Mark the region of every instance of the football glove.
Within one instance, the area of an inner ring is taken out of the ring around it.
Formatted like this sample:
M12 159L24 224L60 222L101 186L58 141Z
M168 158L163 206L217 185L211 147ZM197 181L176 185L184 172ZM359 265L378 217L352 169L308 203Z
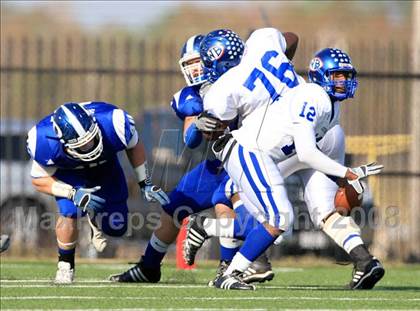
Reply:
M360 183L360 178L358 178L354 180L348 180L349 185L351 185L355 190L358 194L362 194L364 192L364 188L361 182Z
M195 123L196 127L201 131L207 132L211 132L220 131L222 126L223 126L222 122L213 116L208 113L208 112L204 111L197 116L194 123Z
M149 202L159 202L159 204L164 205L169 204L170 200L166 193L160 188L157 186L150 183L146 183L142 182L139 185L143 194L144 198Z
M357 175L359 179L361 179L371 175L375 175L380 173L384 166L383 165L379 165L375 162L374 162L354 168L350 168L351 172Z
M371 175L375 175L380 173L384 166L382 165L377 165L376 162L374 162L354 168L350 168L350 171L358 176L358 178L354 180L348 180L348 182L355 190L358 194L362 194L364 192L364 188L360 180L361 179L365 178Z
M89 210L93 211L95 213L102 212L105 207L105 199L93 194L95 192L102 188L99 186L91 188L86 188L80 187L72 189L71 198L75 205L80 208L84 211Z

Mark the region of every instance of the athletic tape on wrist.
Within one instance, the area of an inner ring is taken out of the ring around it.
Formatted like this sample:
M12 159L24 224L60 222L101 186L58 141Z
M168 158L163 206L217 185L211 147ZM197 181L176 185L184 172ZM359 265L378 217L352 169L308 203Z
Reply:
M51 192L54 196L59 197L64 197L70 199L71 199L72 194L73 190L73 186L70 185L66 183L60 181L56 181L52 184L51 188Z
M138 182L142 182L148 179L147 162L145 161L144 163L134 168L134 172Z

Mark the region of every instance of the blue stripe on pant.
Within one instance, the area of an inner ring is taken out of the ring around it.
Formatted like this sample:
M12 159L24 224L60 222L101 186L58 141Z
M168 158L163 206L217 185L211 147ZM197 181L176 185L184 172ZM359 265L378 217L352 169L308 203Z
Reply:
M254 153L250 152L249 152L251 159L257 174L261 183L266 189L266 193L268 197L269 201L274 212L274 227L278 227L280 223L280 218L279 211L274 200L274 198L272 194L272 190L270 186L265 179L259 164L257 158Z
M240 162L248 181L252 188L257 198L264 210L267 222L269 218L269 214L264 201L259 190L252 177L245 160L244 156L243 147L239 144L238 151Z
M253 167L258 178L260 182L264 188L259 188L256 184L252 177L249 167L245 158L243 147L239 145L238 149L240 161L247 179L264 210L266 217L270 224L270 215L269 210L270 208L274 217L272 225L279 228L280 220L279 210L272 193L272 189L266 180L263 174L259 163L257 158L254 153L248 152L250 156ZM266 193L266 199L268 198L269 204L266 204L266 200L265 201L262 193Z

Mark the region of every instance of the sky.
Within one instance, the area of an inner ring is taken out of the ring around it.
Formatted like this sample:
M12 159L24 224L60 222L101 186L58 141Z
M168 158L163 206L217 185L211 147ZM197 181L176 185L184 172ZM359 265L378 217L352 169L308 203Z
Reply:
M180 5L182 1L6 1L7 5L12 6L17 9L24 10L30 10L36 8L41 8L53 11L59 10L62 8L71 12L75 19L79 21L81 25L90 28L112 23L128 26L141 26L150 23L168 13L173 9Z
M174 10L182 4L206 6L221 6L233 3L229 1L201 1L197 2L189 1L86 1L84 0L78 1L11 1L7 0L3 2L17 9L24 10L30 10L36 8L48 9L54 11L63 8L70 11L77 20L85 27L92 28L111 23L129 27L142 26L162 17ZM246 5L251 3L246 1L237 1L237 5Z
M248 5L256 2L254 1L178 1L174 0L160 1L91 1L84 0L74 1L44 1L34 0L30 1L12 0L2 1L2 5L5 3L17 9L24 10L30 10L36 8L48 9L54 13L59 14L61 8L71 12L75 19L79 21L82 26L89 28L93 28L104 25L111 24L115 24L128 27L141 27L165 16L182 5L193 5L202 7L211 6L235 5L240 6ZM402 6L400 1L347 1L352 5L360 6L361 9L373 6L384 6L388 12L389 16L397 22L404 17L401 10ZM328 3L328 1L317 2L301 1L277 1L277 4L288 5L302 5ZM258 1L258 5L272 5L275 1Z

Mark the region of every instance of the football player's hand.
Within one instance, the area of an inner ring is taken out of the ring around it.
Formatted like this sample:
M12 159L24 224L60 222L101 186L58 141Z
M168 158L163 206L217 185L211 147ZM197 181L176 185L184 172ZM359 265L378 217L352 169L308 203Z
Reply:
M346 178L348 179L348 183L355 189L358 194L360 194L364 192L364 188L360 181L360 179L366 178L367 177L371 175L375 175L380 173L384 166L382 165L377 165L375 161L366 165L364 165L354 168L349 168L346 174Z
M360 178L359 178L352 180L348 180L349 185L353 187L358 194L362 194L364 192L364 188L361 182L360 183Z
M166 193L160 188L158 186L151 184L147 184L145 185L140 185L141 190L145 199L149 202L158 202L162 205L170 204L170 200Z
M220 131L222 126L223 126L223 123L219 120L205 111L204 111L197 116L194 123L199 130L205 132L211 132Z
M96 213L103 211L105 207L105 199L93 194L95 192L102 188L98 186L91 188L85 188L81 187L73 189L71 196L71 198L75 205L83 210L83 211L90 210Z
M367 177L371 175L375 175L380 173L384 166L383 165L379 165L375 162L374 162L354 168L352 168L350 169L352 173L354 173L360 179Z

